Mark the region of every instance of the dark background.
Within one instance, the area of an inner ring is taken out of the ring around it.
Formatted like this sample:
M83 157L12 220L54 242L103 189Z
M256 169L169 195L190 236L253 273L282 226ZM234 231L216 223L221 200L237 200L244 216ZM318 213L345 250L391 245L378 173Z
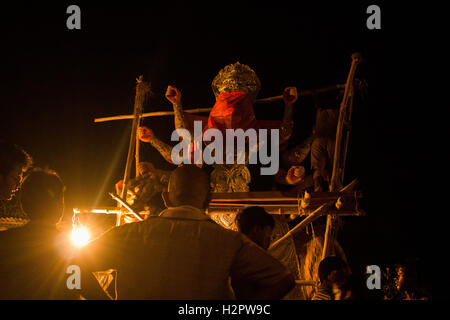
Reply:
M2 114L1 135L24 147L33 156L36 166L48 166L60 173L67 186L66 200L68 216L73 207L111 205L115 204L107 194L123 176L131 124L128 120L94 124L94 118L112 115L129 114L133 111L136 78L141 75L152 84L154 95L144 107L144 112L172 109L163 96L168 85L175 85L182 91L184 107L212 107L215 101L210 84L217 72L226 65L238 61L248 65L257 72L262 84L259 98L280 95L286 86L295 86L300 90L344 83L350 67L352 52L360 51L365 61L360 65L356 76L367 80L370 89L366 99L355 105L346 177L347 183L358 176L364 196L361 205L368 215L362 218L349 218L342 234L342 243L356 272L364 273L364 265L393 263L407 257L418 257L424 262L432 275L440 259L435 252L446 253L442 233L444 226L431 220L436 211L431 209L428 191L434 191L437 185L428 178L439 175L438 164L433 161L431 140L426 138L428 105L419 102L421 75L426 67L424 54L431 40L417 22L418 12L429 17L428 9L404 5L396 7L380 2L341 3L313 2L225 2L196 4L189 2L100 4L78 1L55 4L2 4L1 19L2 64L0 105ZM299 142L309 133L315 111L309 97L298 101L295 107L296 131L293 142ZM158 137L168 142L173 126L173 117L148 118L145 123L152 127ZM261 119L282 119L283 104L255 106L256 116ZM376 3L381 7L382 30L367 30L367 6ZM66 8L73 3L81 7L81 30L68 30ZM142 144L142 157L155 163L161 168L170 168L150 146ZM435 283L435 292L442 295L442 283Z

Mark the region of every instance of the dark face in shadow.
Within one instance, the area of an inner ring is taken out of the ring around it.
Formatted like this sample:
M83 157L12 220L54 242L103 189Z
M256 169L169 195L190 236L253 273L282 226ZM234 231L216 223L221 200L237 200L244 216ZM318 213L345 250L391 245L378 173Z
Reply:
M17 191L21 184L23 179L23 172L24 166L18 163L6 176L0 175L0 200L10 200L16 191Z
M266 250L270 247L271 237L273 229L269 226L262 226L258 225L253 227L247 236L253 241L261 247Z

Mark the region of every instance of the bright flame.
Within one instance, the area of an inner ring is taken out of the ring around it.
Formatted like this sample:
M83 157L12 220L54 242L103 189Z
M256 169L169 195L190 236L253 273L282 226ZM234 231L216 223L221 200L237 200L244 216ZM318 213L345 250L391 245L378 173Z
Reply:
M72 232L71 239L73 244L79 247L81 247L87 244L89 240L90 236L88 231L86 228L82 227L78 227L72 230Z

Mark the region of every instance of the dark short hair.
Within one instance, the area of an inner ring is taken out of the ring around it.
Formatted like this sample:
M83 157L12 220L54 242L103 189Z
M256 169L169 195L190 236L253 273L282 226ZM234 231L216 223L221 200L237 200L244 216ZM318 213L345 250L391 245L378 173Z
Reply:
M18 145L9 142L5 140L0 139L0 175L5 176L9 174L17 165L22 165L25 170L31 167L32 163L32 159L30 155Z
M270 214L265 211L265 209L259 206L246 207L242 212L237 215L236 219L237 225L240 231L245 234L248 234L253 227L258 226L270 226L273 230L274 226L274 218Z
M202 169L194 165L183 165L173 170L170 176L168 190L170 200L174 206L186 205L199 206L205 206L209 198L210 189L209 182L209 175Z
M329 256L325 258L319 263L318 272L319 278L321 282L325 281L330 273L333 271L337 270L341 270L347 267L347 264L340 258L336 256Z
M20 192L20 199L23 210L29 215L31 219L41 217L36 217L36 215L43 214L46 209L50 205L56 201L62 201L63 195L65 191L65 187L63 182L59 175L54 171L46 168L33 168L27 175L24 180Z

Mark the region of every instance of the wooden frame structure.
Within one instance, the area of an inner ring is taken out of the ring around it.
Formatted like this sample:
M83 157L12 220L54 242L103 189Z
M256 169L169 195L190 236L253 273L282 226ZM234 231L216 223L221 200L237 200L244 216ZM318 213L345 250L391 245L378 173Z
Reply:
M207 214L236 213L246 207L256 205L264 207L271 214L284 214L305 216L305 219L292 229L284 236L271 244L272 248L294 234L303 230L306 226L322 216L327 216L326 228L322 255L322 259L331 254L330 246L331 240L335 235L335 226L338 219L342 216L361 216L365 213L359 209L359 200L362 196L360 192L353 191L356 180L343 188L345 166L349 142L351 117L353 106L355 71L362 59L360 53L354 53L349 73L345 84L340 84L320 89L304 91L300 92L300 96L311 95L323 92L344 89L344 95L340 107L336 135L332 174L329 186L329 192L317 192L300 194L284 193L276 191L236 193L212 193L212 199L206 212ZM141 118L158 116L173 115L175 112L167 111L142 113L143 96L148 92L147 87L141 76L137 81L134 115L125 115L97 118L93 121L100 122L127 119L133 119L130 141L124 178L124 185L121 197L113 196L119 203L124 203L123 199L127 189L127 183L130 175L133 157L135 155L137 169L138 157L138 148L137 127ZM126 208L109 208L104 212L118 214L117 225L120 225L122 215L127 212L139 217L131 208L124 206ZM254 104L283 100L282 95L258 100ZM190 113L210 112L211 108L197 108L184 111ZM315 281L307 280L296 280L297 285L315 285Z

